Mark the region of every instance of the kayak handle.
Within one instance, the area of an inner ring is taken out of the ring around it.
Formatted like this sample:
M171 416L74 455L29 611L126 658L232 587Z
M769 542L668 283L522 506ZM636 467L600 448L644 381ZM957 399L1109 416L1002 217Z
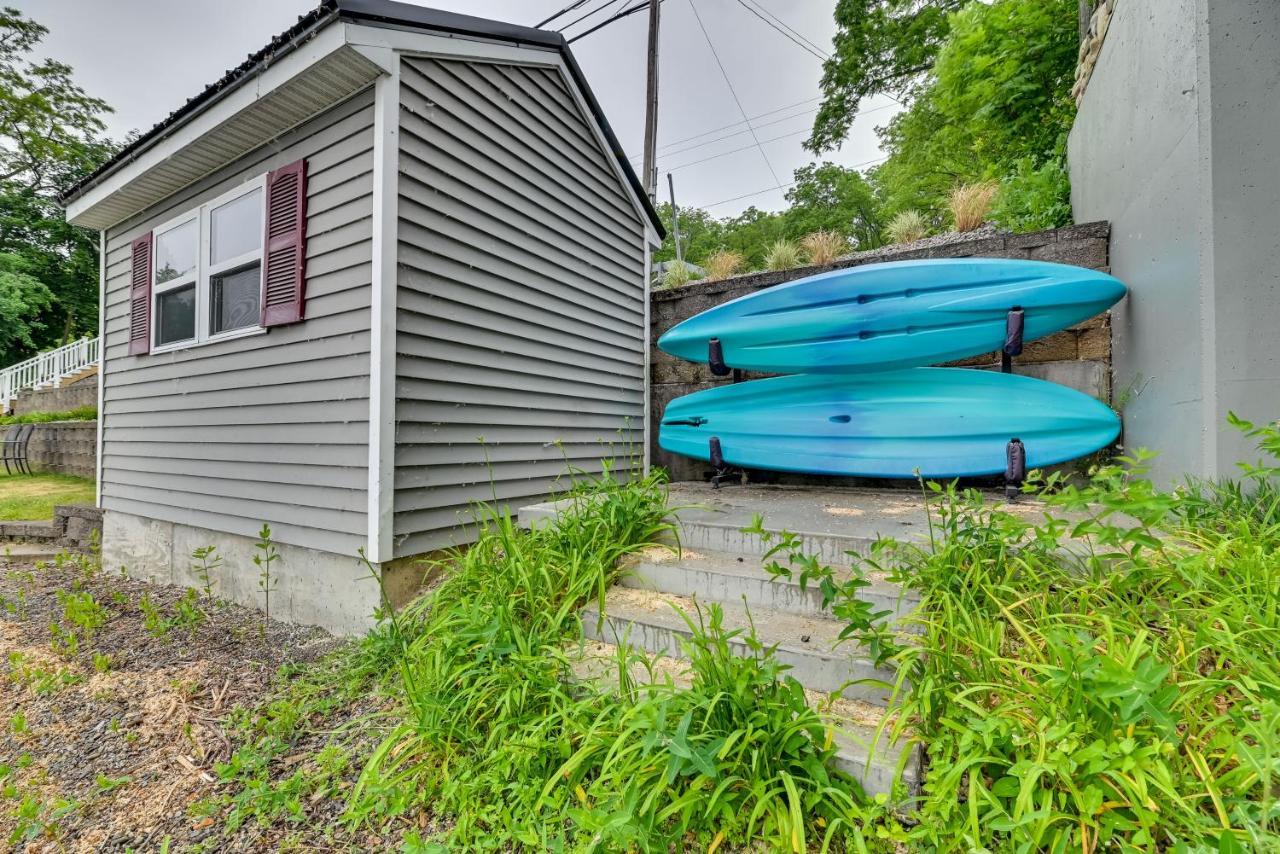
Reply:
M696 416L691 418L668 420L662 422L662 426L688 426L699 427L707 424L707 419Z

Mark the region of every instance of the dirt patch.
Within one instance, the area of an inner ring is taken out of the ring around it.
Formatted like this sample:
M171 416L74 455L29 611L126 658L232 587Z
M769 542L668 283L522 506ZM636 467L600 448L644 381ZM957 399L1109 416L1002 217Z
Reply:
M261 613L225 603L198 602L203 618L161 629L155 614L172 621L187 591L144 583L74 565L55 567L24 563L0 569L0 793L0 846L22 851L159 851L259 851L294 845L303 850L371 850L396 843L346 829L335 821L346 804L325 790L300 805L298 814L265 825L251 820L229 828L227 797L244 787L220 779L219 768L239 748L236 723L278 687L281 667L317 661L347 643L316 629L273 622L264 626ZM290 756L271 761L262 778L278 779L311 762L335 728L358 719L385 701L367 697L340 709L310 736L305 727ZM349 787L360 769L358 760L337 774L336 788ZM379 733L369 732L370 746Z

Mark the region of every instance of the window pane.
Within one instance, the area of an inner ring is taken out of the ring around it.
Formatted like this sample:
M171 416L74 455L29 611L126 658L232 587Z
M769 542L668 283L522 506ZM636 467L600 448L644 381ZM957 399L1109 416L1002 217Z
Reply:
M190 275L195 271L198 252L198 220L191 220L165 232L157 233L155 240L155 283L160 284Z
M156 326L156 344L160 345L195 338L195 285L188 285L158 295L156 302L157 317Z
M218 264L260 248L263 240L261 190L256 190L212 210L210 224L210 263Z
M255 264L250 267L211 277L211 330L213 334L257 325L260 318L260 266Z

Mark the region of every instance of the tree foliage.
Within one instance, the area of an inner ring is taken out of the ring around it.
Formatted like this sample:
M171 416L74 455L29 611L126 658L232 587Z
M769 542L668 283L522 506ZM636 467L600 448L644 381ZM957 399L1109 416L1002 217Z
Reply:
M816 153L832 150L843 142L862 101L875 94L887 94L903 98L911 92L922 75L932 67L938 51L950 31L949 14L965 5L968 0L837 0L834 14L837 30L833 43L833 55L825 62L821 85L823 98L807 147Z
M66 223L56 193L93 170L116 149L104 135L102 116L111 110L103 101L90 96L74 81L71 67L51 59L38 60L32 56L48 29L14 9L0 9L0 252L8 256L5 275L9 277L0 311L0 326L24 330L4 339L4 353L9 362L78 335L97 330L97 252L95 235ZM23 286L14 285L14 276L23 277ZM41 284L41 289L32 288L28 279Z
M882 223L872 188L858 171L827 162L803 166L794 173L795 184L786 192L790 208L780 212L768 212L752 206L736 216L718 219L706 211L694 208L680 209L680 233L686 259L699 264L719 249L740 253L747 268L761 269L770 247L781 241L796 241L816 231L832 231L845 237L856 247L866 249L880 245ZM668 239L654 257L657 262L675 258L670 205L665 203L658 211L668 231Z
M39 316L53 303L53 293L40 280L30 274L23 259L15 255L0 253L0 319L0 364L5 366L23 360L33 351L44 326Z
M1070 94L1078 45L1077 0L961 0L957 2L920 2L916 0L841 0L837 5L837 53L828 64L823 82L824 101L808 144L817 151L843 142L858 101L874 93L896 94L909 105L878 132L888 159L870 173L884 220L906 210L920 210L937 225L944 223L944 199L957 184L989 180L1001 180L1005 191L998 207L1004 226L1049 227L1069 220L1069 192L1063 160L1066 135L1075 114Z

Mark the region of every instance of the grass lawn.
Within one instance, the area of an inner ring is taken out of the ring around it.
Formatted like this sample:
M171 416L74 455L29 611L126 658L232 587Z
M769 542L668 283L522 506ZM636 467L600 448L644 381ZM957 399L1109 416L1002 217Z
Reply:
M95 485L93 480L70 475L47 473L28 475L0 473L0 521L41 520L52 518L53 506L61 504L93 504L95 497Z

